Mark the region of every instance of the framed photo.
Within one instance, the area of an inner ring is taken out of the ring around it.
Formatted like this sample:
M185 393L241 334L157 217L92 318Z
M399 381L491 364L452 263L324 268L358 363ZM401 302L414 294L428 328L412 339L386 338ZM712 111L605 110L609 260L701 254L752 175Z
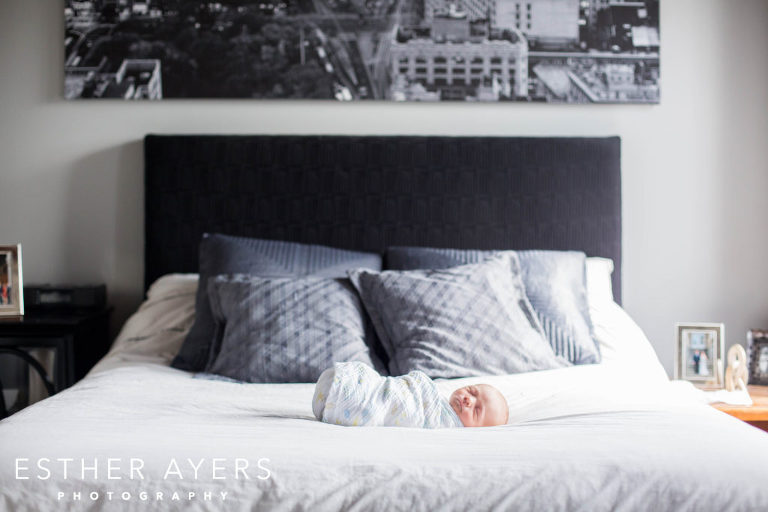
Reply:
M20 243L15 245L0 245L0 317L11 316L19 316L24 314L23 296L22 263L22 252Z
M677 347L675 354L675 378L689 381L702 386L719 388L723 386L724 323L682 323L676 325Z
M748 367L749 371L749 383L759 385L768 385L768 330L761 330L753 329L748 331L747 340L747 350L749 361Z

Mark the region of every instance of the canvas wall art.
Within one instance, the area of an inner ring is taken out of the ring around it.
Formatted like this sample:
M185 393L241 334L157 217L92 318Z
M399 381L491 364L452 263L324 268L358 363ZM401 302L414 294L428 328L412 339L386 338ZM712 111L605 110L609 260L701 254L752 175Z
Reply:
M83 1L65 0L65 98L70 99L114 99L223 98L427 101L511 101L567 103L659 103L659 0L630 1L612 0L100 0Z

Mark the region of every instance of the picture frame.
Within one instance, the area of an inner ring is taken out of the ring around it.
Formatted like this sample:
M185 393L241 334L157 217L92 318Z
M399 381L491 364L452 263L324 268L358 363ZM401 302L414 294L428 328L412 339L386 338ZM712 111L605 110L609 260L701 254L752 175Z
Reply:
M701 387L716 388L722 388L724 383L723 376L723 369L725 334L725 328L723 323L677 323L676 328L677 347L675 353L675 379L689 381Z
M749 384L758 385L768 385L768 330L764 329L749 329L747 336L747 347L749 380Z
M20 244L12 245L0 245L0 317L12 317L24 315L23 290L22 249Z

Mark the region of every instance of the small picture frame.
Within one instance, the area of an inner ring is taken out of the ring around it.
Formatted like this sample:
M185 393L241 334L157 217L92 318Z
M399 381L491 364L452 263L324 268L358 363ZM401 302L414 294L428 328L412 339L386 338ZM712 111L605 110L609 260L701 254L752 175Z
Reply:
M760 385L768 385L768 330L756 329L752 329L748 331L747 340L748 367L749 373L749 384Z
M24 314L23 294L22 259L22 251L20 243L13 245L0 245L0 317L7 317L20 316Z
M676 327L677 349L675 353L675 379L686 380L703 387L723 388L724 325L722 323L678 323Z

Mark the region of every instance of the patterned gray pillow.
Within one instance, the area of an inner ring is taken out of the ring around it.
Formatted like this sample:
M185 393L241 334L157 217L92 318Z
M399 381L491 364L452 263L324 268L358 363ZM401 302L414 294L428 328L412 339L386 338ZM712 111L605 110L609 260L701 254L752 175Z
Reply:
M355 291L347 279L331 279L314 277L294 278L266 278L244 275L218 276L208 281L208 294L216 326L216 337L221 339L221 348L216 357L206 368L207 372L243 381L265 383L315 382L323 371L332 366L334 362L360 361L380 370L382 365L370 352L365 342L366 326L363 307Z
M225 274L249 274L270 277L297 277L310 275L329 278L345 278L347 270L361 267L381 270L381 258L378 254L349 251L324 246L205 233L199 245L199 285L197 291L195 321L182 346L172 363L173 367L188 371L201 371L217 356L220 347L214 341L214 325L207 290L207 280L213 276Z
M557 357L546 340L523 288L517 256L512 254L499 256L482 263L437 270L393 271L377 272L360 269L349 271L350 279L359 292L381 340L390 357L389 369L392 375L399 375L420 369L431 377L449 378L491 374L507 374L564 367L568 363Z
M528 297L537 313L538 317L555 353L564 357L575 364L588 364L599 363L601 359L599 344L594 338L586 291L586 256L583 252L565 251L526 250L517 252L521 263L522 275Z
M390 247L387 251L386 260L388 269L400 270L444 268L483 261L501 254L517 254L520 261L521 274L527 296L555 353L575 364L599 363L601 359L599 345L594 338L586 293L586 257L584 253L575 251L554 251L538 250L504 251L460 250L416 247Z

